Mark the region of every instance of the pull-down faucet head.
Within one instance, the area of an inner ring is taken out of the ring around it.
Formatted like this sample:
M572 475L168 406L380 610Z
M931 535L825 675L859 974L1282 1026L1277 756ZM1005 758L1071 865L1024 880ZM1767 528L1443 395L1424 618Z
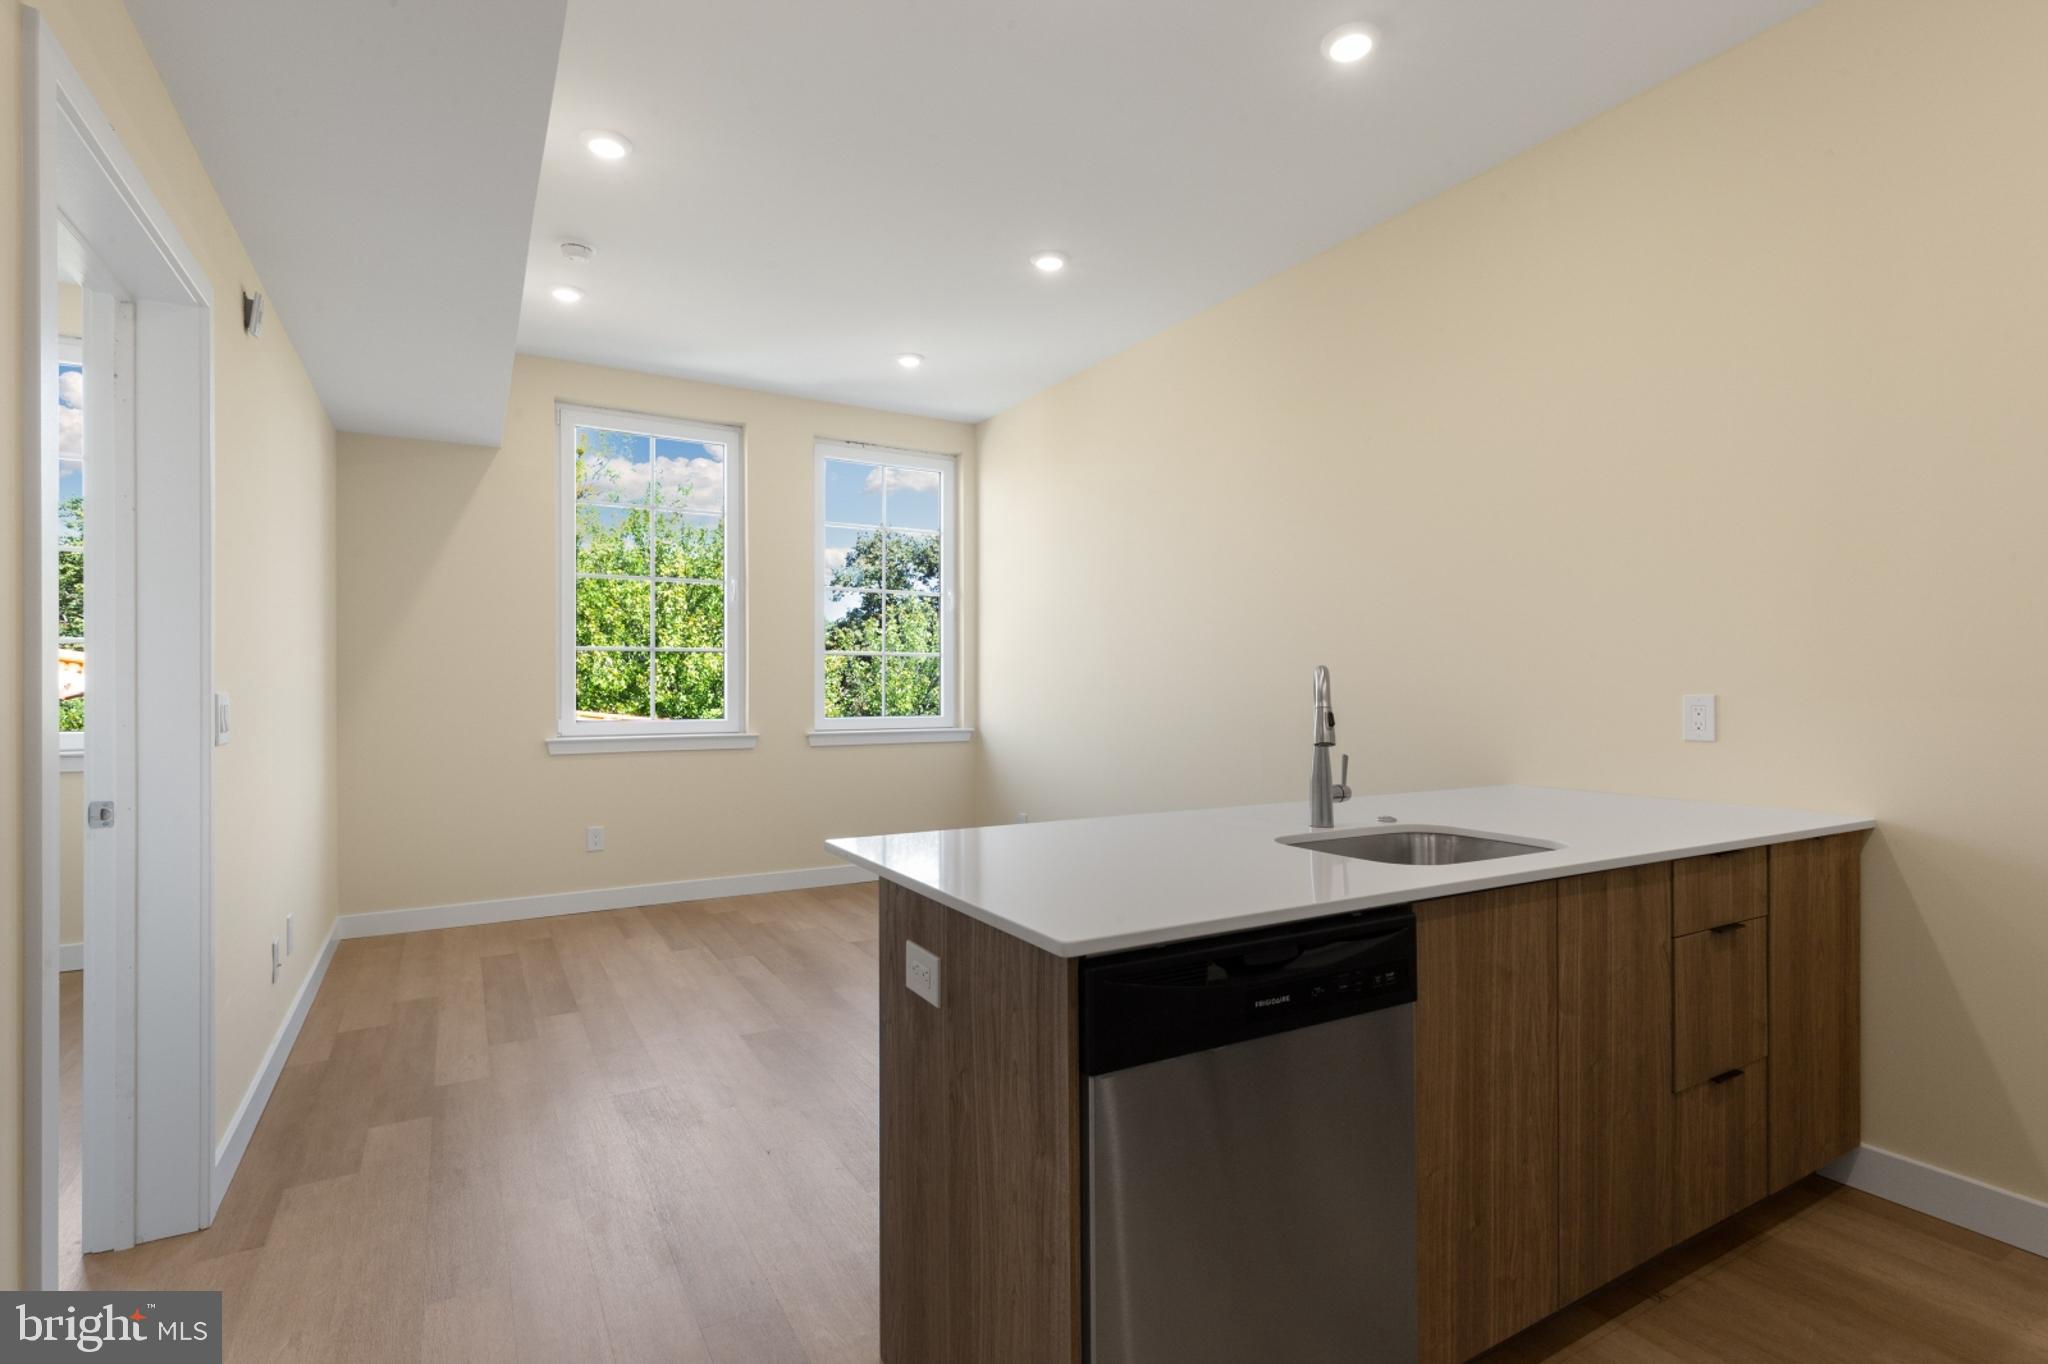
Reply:
M1312 675L1313 729L1312 742L1319 746L1330 746L1335 744L1334 734L1335 722L1331 704L1331 679L1329 669L1324 665L1316 665Z
M1313 721L1310 790L1310 826L1319 829L1333 827L1333 805L1351 798L1348 783L1348 755L1344 755L1342 775L1332 782L1330 767L1330 750L1335 744L1335 721L1330 698L1330 675L1327 666L1319 665L1314 668L1312 680Z

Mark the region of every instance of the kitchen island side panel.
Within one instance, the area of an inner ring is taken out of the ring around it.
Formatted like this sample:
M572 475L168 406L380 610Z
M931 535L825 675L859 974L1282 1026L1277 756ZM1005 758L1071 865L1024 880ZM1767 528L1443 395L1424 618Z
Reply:
M1078 966L883 879L880 883L881 1301L883 1355L890 1364L938 1364L942 1361L1078 1361L1081 1356L1082 1157L1078 1036ZM914 941L940 957L940 1005L932 1006L905 986L905 943Z
M1561 1307L1559 1284L1558 882L1545 881L1418 904L1416 1054L1419 1327L1424 1364L1465 1360Z

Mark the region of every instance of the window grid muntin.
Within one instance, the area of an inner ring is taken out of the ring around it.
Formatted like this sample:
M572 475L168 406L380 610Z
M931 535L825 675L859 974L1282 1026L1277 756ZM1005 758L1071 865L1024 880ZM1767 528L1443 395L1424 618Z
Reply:
M745 483L741 430L687 419L658 417L559 403L558 422L565 432L563 484L567 509L562 550L563 618L560 644L563 730L677 732L736 732L743 727L743 659L737 651L744 592L734 568L738 536L735 505ZM649 590L643 644L580 644L578 584L585 580L647 584ZM645 653L648 663L645 713L582 709L577 658L583 654ZM581 569L583 509L639 515L647 518L643 542L647 573L586 572ZM661 715L661 661L681 655L720 655L718 715L679 718ZM626 496L578 476L577 450L585 433L613 433L644 444L646 477L640 496ZM717 589L722 639L719 645L659 644L663 589L693 588ZM722 579L659 573L662 543L682 543L661 535L660 517L672 517L677 527L698 532L720 529ZM703 453L680 456L685 463L708 457L721 468L717 502L707 505L691 500L666 501L680 484L661 476L664 442L700 447Z
M932 601L939 617L940 651L934 652L834 649L822 642L827 621L820 620L820 682L823 686L824 663L833 657L878 659L876 684L880 712L877 716L831 717L839 720L884 719L947 719L950 677L947 659L953 627L945 597L952 585L943 560L952 526L951 467L927 467L884 458L864 459L820 451L821 464L838 463L880 470L879 523L831 519L828 513L821 514L820 529L880 533L880 580L887 584L891 534L934 540L942 557L939 591L908 588L847 586L832 583L820 556L819 570L823 578L819 604L821 619L833 593L855 594L872 593L884 597L914 597ZM938 478L939 527L896 527L889 522L890 471L928 473ZM888 675L890 658L939 662L937 712L890 713ZM820 469L820 502L829 501L827 470ZM884 601L883 640L887 643L889 615ZM819 720L827 720L821 703Z

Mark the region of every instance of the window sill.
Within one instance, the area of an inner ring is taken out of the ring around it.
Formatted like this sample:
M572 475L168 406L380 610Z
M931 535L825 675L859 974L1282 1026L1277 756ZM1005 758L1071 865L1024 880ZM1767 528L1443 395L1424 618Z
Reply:
M556 736L546 739L547 750L553 755L573 755L651 751L722 749L751 749L757 746L759 736L751 733L707 733L703 734L597 735Z
M84 755L82 750L59 750L59 772L82 772L84 768Z
M935 727L931 728L901 728L812 730L808 735L810 746L817 747L960 742L970 741L974 732L971 728L955 727Z

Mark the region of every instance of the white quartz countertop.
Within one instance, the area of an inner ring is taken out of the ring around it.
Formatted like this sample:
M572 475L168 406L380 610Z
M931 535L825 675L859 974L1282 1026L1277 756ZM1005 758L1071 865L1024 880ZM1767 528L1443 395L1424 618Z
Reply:
M1337 808L1335 832L1428 829L1482 834L1554 846L1548 851L1443 867L1392 865L1305 850L1275 840L1310 834L1306 802L1056 821L829 840L831 853L1062 957L1079 957L1582 873L1872 828L1873 820L1854 816L1522 786L1498 786L1356 797Z

